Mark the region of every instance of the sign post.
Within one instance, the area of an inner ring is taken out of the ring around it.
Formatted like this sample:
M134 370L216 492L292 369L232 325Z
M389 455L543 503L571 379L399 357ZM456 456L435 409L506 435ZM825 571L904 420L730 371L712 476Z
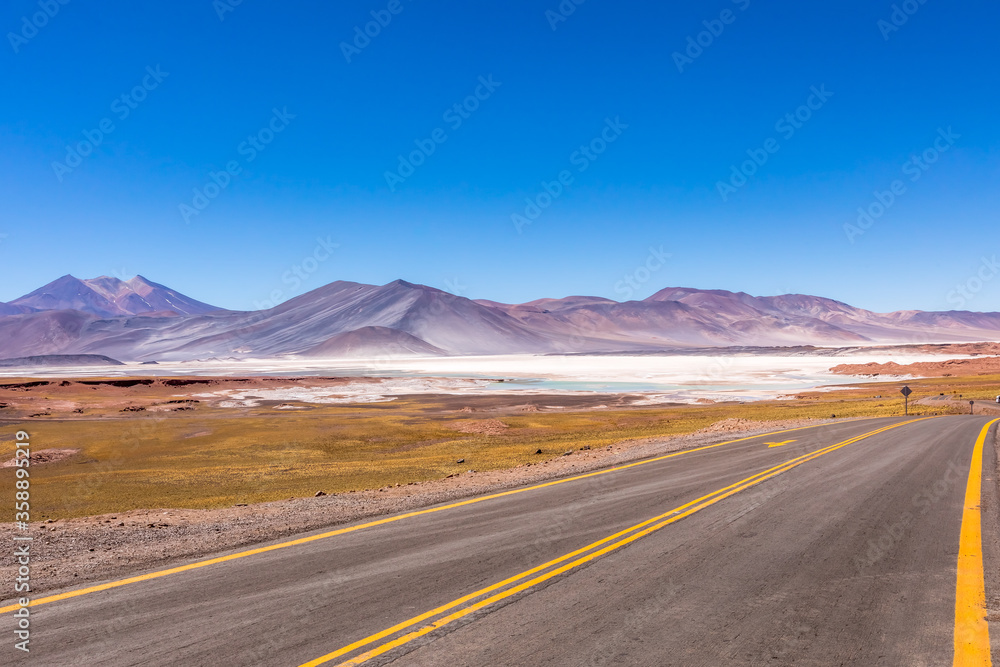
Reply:
M975 404L974 400L970 400L969 402L970 406L970 414L974 414L974 404Z
M900 391L904 396L904 414L908 417L908 398L912 391L908 386L904 386Z

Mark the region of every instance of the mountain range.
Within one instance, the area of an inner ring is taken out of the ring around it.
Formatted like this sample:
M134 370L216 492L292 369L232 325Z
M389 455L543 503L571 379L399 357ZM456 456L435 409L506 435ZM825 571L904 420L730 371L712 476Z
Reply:
M513 304L464 298L438 289L399 280L381 286L336 281L266 310L246 312L215 308L139 276L127 281L105 277L87 280L66 276L0 307L0 358L63 354L98 354L128 361L179 361L212 358L267 358L285 356L312 358L364 358L401 356L674 352L704 347L893 344L1000 340L1000 313L900 311L880 314L827 298L793 294L758 298L741 292L668 287L643 300L621 302L599 297L575 296Z

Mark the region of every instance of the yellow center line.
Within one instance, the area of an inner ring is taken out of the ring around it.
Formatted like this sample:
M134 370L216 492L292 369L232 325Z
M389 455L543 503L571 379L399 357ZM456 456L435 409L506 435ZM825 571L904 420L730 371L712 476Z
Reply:
M577 559L452 613L425 626L370 650L337 666L339 667L356 666L434 631L496 602L510 597L622 547L739 492L825 454L888 430L929 418L925 418L880 428L790 460L692 501L565 555L414 617L306 663L300 667L316 667L353 652L358 649L391 636L480 597L537 574L571 559Z
M745 441L812 428L818 428L828 424L816 424L751 436L679 451L615 467L526 487L468 499L442 506L429 508L392 516L365 523L262 547L242 551L226 555L84 588L31 600L29 606L33 607L180 573L247 557L317 541L410 518L439 512L490 500L620 471L676 457ZM0 614L16 611L21 605L13 604L0 608Z
M985 425L975 443L966 490L962 520L957 564L953 666L958 667L991 667L991 653L985 597L985 583L982 546L981 521L981 485L984 443L990 428L1000 420L996 419Z

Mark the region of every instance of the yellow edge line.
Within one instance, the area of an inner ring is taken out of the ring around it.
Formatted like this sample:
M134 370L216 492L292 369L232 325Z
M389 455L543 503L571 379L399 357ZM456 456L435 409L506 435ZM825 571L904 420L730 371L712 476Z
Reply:
M493 603L516 594L628 544L732 495L825 454L888 430L929 418L924 418L884 427L790 460L706 495L577 550L434 609L306 663L300 667L316 667L379 640L489 593L604 545L602 548L556 569L485 599L417 630L369 651L349 661L341 663L337 667L356 666L420 637ZM639 529L643 530L611 544L607 543Z
M982 548L981 519L981 485L984 443L990 428L1000 420L990 421L982 430L975 444L967 483L961 528L957 565L953 665L957 667L989 667L992 663L985 597L985 583Z
M817 424L741 438L671 453L659 457L643 460L620 466L532 486L469 499L443 506L410 512L298 539L239 552L227 555L98 585L31 600L28 606L32 607L175 574L229 561L329 538L414 517L438 512L494 499L623 470L687 454L754 439L768 437L779 434L824 426L829 424ZM21 605L13 604L0 608L0 614L16 611Z

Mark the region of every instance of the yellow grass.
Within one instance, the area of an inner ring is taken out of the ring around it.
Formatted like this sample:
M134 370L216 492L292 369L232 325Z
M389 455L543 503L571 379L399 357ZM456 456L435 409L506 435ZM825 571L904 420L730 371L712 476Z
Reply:
M0 455L5 460L14 456L14 434L19 428L29 432L32 449L77 448L83 452L70 460L31 468L32 519L64 518L158 507L208 508L313 495L318 490L335 493L436 479L467 470L492 470L539 462L585 445L596 448L629 439L690 433L723 419L737 417L757 421L806 418L891 416L902 413L898 382L833 392L812 392L791 400L741 404L505 414L463 414L444 408L432 398L359 406L326 406L297 412L260 408L245 411L200 407L196 411L163 415L136 413L110 420L55 421L39 418L0 427ZM916 399L944 392L985 399L994 397L1000 376L912 381L911 414L942 412L942 407L914 405ZM501 435L466 434L454 429L456 423L495 416L510 427ZM4 488L12 487L13 469L0 470Z

